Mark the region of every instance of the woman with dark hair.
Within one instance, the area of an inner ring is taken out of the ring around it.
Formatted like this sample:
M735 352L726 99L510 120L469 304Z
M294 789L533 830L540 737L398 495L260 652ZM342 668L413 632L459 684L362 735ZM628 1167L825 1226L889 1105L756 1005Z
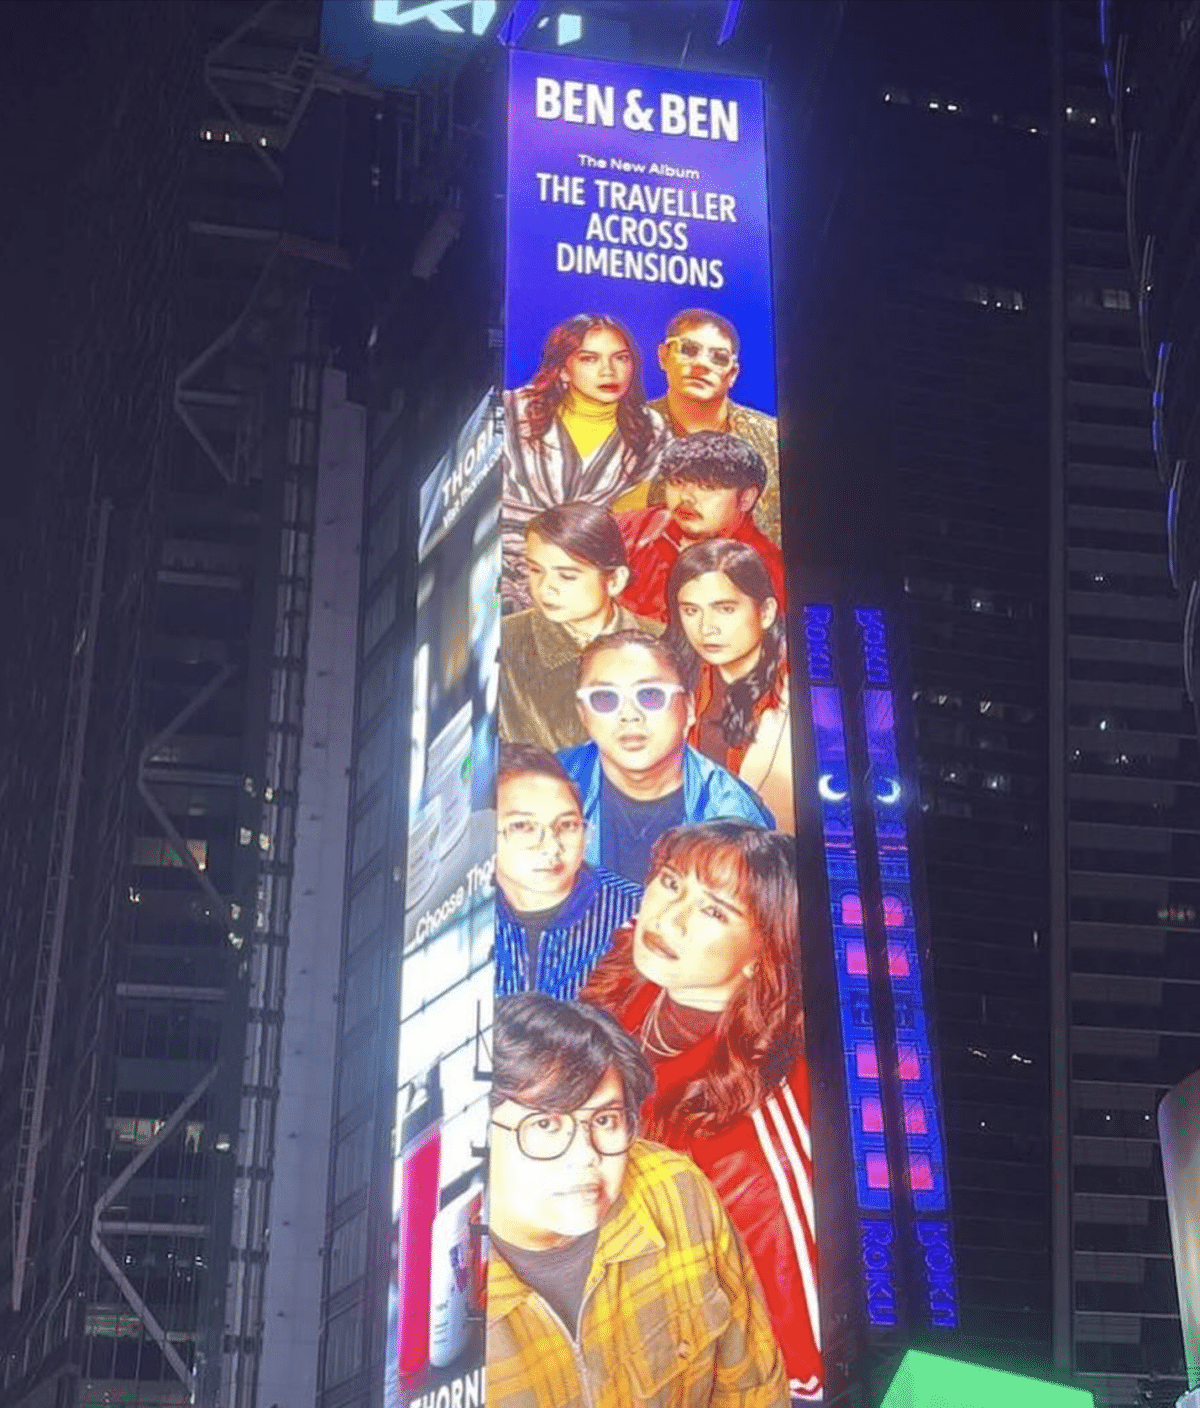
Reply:
M554 328L546 339L539 368L527 386L504 393L506 462L504 478L502 595L507 608L529 605L523 570L523 533L529 520L543 510L572 501L585 501L604 508L630 487L652 477L668 434L662 417L646 405L640 350L628 329L615 317L578 314Z
M755 548L727 538L696 543L678 555L667 582L668 640L692 666L691 684L696 693L696 721L689 742L734 773L755 790L774 815L778 831L795 832L791 730L785 624L769 571Z
M579 997L608 1012L636 1037L655 1070L655 1089L642 1107L643 1135L689 1155L715 1186L755 1263L796 1397L819 1397L823 1378L818 1317L808 1072L804 1053L798 891L791 838L739 822L716 821L668 830L654 845L643 900L634 924L617 931L611 951L597 965Z
M533 608L501 618L499 733L506 741L533 744L553 752L588 741L574 695L582 649L599 636L630 629L658 636L663 627L634 614L617 600L630 578L624 543L615 519L607 510L584 502L572 502L545 510L527 522L523 563Z

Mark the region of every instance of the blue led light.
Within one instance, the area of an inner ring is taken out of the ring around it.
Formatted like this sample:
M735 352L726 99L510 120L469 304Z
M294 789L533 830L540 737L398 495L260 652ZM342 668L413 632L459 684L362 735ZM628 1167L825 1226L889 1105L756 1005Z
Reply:
M833 655L830 644L833 615L831 607L815 605L804 608L805 639L812 708L818 783L846 1078L850 1104L850 1131L858 1207L863 1210L884 1211L891 1208L890 1181L881 1113L881 1094L878 1070L878 1047L871 1007L857 855L854 836L841 692L833 681Z
M926 1296L931 1325L948 1328L958 1324L953 1248L949 1222L927 1216L948 1211L944 1141L925 1006L920 946L918 942L909 859L908 827L896 740L894 694L886 686L891 679L886 624L882 611L861 608L855 612L867 685L862 694L869 770L868 787L882 894L890 987L892 993L909 1184L917 1221L917 1235L925 1255Z
M895 1225L886 1218L863 1218L860 1223L860 1248L866 1279L866 1297L869 1322L873 1325L891 1327L898 1324L894 1245L896 1238Z

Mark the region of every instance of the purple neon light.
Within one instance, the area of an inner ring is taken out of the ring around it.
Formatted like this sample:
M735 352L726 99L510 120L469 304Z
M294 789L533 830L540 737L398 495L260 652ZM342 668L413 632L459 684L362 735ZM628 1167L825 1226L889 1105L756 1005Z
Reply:
M882 1122L873 1117L881 1107L877 1046L866 965L861 894L851 806L841 692L834 679L831 637L834 614L829 606L809 605L804 612L806 646L831 924L833 933L845 1070L850 1102L850 1134L859 1209L883 1212L892 1207Z
M728 0L717 42L719 46L723 45L732 38L736 28L743 0Z
M863 692L863 710L869 765L868 777L887 940L889 979L892 993L900 1084L903 1098L909 1186L918 1219L918 1237L926 1254L928 1302L932 1325L952 1328L958 1321L952 1246L948 1222L922 1218L923 1214L946 1213L948 1206L944 1143L928 1029L909 860L907 802L900 773L886 624L881 610L861 608L855 612L867 685Z
M515 0L514 6L497 31L497 41L506 47L513 47L518 43L535 17L542 0Z

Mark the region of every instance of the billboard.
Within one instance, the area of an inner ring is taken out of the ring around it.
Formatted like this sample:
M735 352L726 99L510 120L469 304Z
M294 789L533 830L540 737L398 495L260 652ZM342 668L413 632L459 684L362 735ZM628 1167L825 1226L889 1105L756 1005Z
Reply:
M497 693L498 598L501 435L493 393L485 396L420 489L404 930L400 957L397 1098L393 1135L392 1240L385 1368L385 1403L391 1408L452 1393L458 1407L482 1402L483 1197L488 1075L484 1036L491 1021L495 815L495 720Z
M883 1400L882 1408L933 1408L937 1405L954 1404L962 1408L1006 1408L1017 1401L1032 1408L1094 1408L1094 1396L1086 1389L1016 1374L1008 1371L937 1356L924 1351L907 1350Z
M1167 1092L1159 1106L1157 1118L1172 1240L1188 1386L1192 1389L1200 1388L1200 1072L1194 1073Z
M784 559L780 546L778 446L762 89L756 80L515 51L510 58L496 888L496 1010L492 1038L487 1349L488 1402L692 1402L713 1390L775 1402L823 1396L809 1079L804 1045Z

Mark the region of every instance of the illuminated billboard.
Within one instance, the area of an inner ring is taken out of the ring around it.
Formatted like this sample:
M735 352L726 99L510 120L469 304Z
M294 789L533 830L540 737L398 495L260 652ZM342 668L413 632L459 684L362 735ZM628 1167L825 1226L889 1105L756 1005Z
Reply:
M756 80L515 51L510 59L496 890L496 979L489 1199L488 1402L698 1402L704 1384L757 1401L823 1396L809 1079L804 1042L784 560L780 546L779 467L762 88Z
M887 618L880 608L812 603L803 606L804 660L808 688L848 1106L850 1152L854 1173L861 1278L867 1324L884 1329L954 1330L959 1323L956 1275L935 1054L926 1013L924 936L920 928L909 847L909 826L915 817L916 791L904 778Z
M1031 1408L1094 1408L1094 1396L1085 1389L1038 1379L994 1368L941 1357L923 1351L909 1350L905 1355L883 1400L882 1408L940 1408L951 1403L958 1408L1007 1408L1016 1402Z
M400 959L397 1100L393 1137L392 1241L384 1401L391 1408L453 1391L457 1408L482 1402L483 1335L481 1326L484 1168L488 1075L484 1037L491 1020L494 910L492 876L495 839L495 722L497 682L499 535L501 438L494 396L488 393L420 489L404 932Z
M1200 1388L1200 1070L1169 1090L1159 1105L1157 1117L1180 1310L1180 1318L1188 1384L1191 1389Z

